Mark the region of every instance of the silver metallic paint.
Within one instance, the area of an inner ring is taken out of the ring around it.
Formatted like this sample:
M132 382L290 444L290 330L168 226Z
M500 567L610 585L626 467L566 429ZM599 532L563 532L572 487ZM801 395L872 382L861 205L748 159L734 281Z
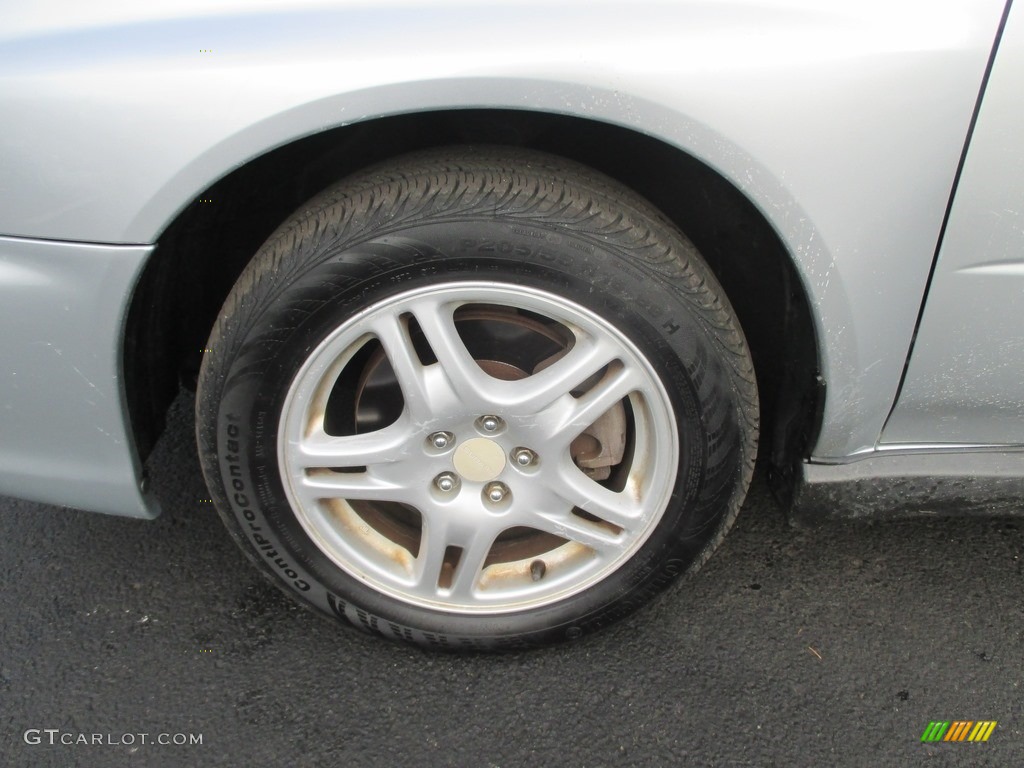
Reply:
M158 511L155 500L140 494L140 467L126 418L127 411L120 370L121 346L126 309L125 296L130 293L152 247L86 245L0 237L0 361L0 493L131 517L154 517Z
M799 524L814 524L830 518L894 518L918 515L1022 515L1021 500L1024 495L1024 452L994 450L990 447L983 451L924 453L878 453L864 460L840 465L802 464L790 516L791 520Z
M883 433L883 443L909 442L1014 444L1024 442L1024 85L1024 15L1018 12L1009 16L992 70L964 166L901 397Z
M153 244L173 217L219 177L274 146L332 127L410 111L486 107L539 110L609 122L647 133L710 164L750 197L780 234L812 299L829 395L815 457L838 460L875 447L898 385L948 196L1003 5L1002 0L740 0L619 3L566 1L547 3L384 2L298 3L228 1L132 4L103 0L88 5L46 0L27 8L0 8L0 233L14 236L131 244ZM57 436L17 423L19 462L0 459L0 489L85 507L139 511L143 503L119 480L108 493L79 494L80 482L103 488L111 472L130 475L130 448L116 467L88 455L103 451L100 429L123 438L124 410L98 421L71 420ZM21 482L17 466L44 461L64 443L68 485ZM119 273L120 283L108 289L111 316L124 314L132 282ZM100 381L115 382L117 362L98 326L93 336L105 364ZM51 315L39 327L49 340L74 337L79 329ZM91 387L66 376L55 380L68 402L83 402ZM0 307L0 328L17 327L46 311L25 312ZM95 282L109 253L76 278L83 291ZM39 406L23 391L9 403L28 413ZM44 375L60 367L29 357Z

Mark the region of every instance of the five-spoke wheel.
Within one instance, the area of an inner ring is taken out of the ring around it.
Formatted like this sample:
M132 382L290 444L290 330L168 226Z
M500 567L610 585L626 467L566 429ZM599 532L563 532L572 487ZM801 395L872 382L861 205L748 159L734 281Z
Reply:
M653 368L630 341L606 321L565 298L508 284L468 282L429 286L390 297L343 323L314 350L295 378L285 399L278 448L288 498L306 532L338 567L387 594L424 607L470 612L499 612L547 605L600 580L634 554L660 520L674 485L679 450L671 403ZM336 394L340 378L353 382L344 398Z
M367 631L431 646L505 648L579 637L632 611L707 558L734 519L749 483L757 439L757 394L749 354L725 295L691 243L636 194L588 169L547 155L518 150L460 148L401 158L358 175L315 197L267 241L234 286L208 342L197 394L197 430L206 481L229 530L266 573L306 603Z

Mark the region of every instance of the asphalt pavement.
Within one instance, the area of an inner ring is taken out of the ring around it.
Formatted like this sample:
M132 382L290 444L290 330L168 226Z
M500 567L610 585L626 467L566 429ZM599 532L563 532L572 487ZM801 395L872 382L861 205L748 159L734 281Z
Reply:
M937 519L793 529L758 480L734 530L705 568L626 621L596 636L547 650L501 655L441 655L362 636L295 605L253 569L229 539L207 499L195 453L188 403L180 397L149 470L166 511L156 522L134 521L0 498L0 762L13 766L500 766L1016 766L1024 763L1024 519ZM932 721L996 721L987 743L921 742L922 734Z

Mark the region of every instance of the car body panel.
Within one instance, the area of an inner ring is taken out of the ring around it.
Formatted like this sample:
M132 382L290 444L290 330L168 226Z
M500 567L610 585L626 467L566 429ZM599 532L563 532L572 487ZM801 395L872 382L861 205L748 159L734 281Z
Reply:
M883 434L883 443L992 444L1019 444L1024 442L1024 114L1022 94L1024 79L1024 16L1016 12L1008 18L968 150L901 395Z
M140 491L141 470L128 423L120 361L125 312L124 295L131 291L152 247L86 245L0 237L0 307L2 311L0 357L4 362L0 386L0 493L53 503L135 517L154 517L158 510L155 501Z
M1024 451L985 448L938 451L907 448L879 451L860 460L834 465L804 463L799 468L800 477L789 513L790 521L799 525L815 525L830 519L886 519L926 515L959 516L1022 516L1021 500L1024 496Z
M508 3L422 2L279 3L194 2L135 5L105 0L86 6L55 0L0 12L0 109L6 117L0 143L0 233L13 237L152 245L171 221L217 179L272 148L330 128L408 112L473 108L537 110L621 125L659 139L717 169L761 210L791 254L811 303L820 341L820 361L829 392L814 457L831 462L874 450L898 388L958 164L1003 9L1002 0L870 0L858 3L793 0ZM20 462L40 461L74 430L73 446L84 454L102 449L104 430L123 438L124 410L99 420L69 421L62 435L19 433ZM54 484L49 497L4 478L19 476L10 461L0 461L0 489L108 511L137 508L142 500L119 495L88 497ZM103 328L112 332L125 311L138 261L105 290L113 302ZM114 340L97 327L91 338L106 368L92 381L119 382L117 362L107 354ZM47 339L75 337L79 321L47 318ZM106 270L113 253L98 252L90 275L80 277L84 291ZM86 382L63 376L70 402L79 402L91 390ZM27 315L0 305L0 328L19 327ZM7 386L0 395L20 408L32 398ZM136 478L138 468L124 462L120 476Z

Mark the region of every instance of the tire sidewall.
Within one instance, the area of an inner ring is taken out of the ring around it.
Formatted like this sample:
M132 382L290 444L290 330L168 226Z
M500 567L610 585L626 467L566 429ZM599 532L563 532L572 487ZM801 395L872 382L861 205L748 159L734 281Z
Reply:
M678 284L657 268L631 259L627 249L583 233L568 233L540 222L510 223L488 218L468 218L400 227L393 235L379 232L364 241L295 249L286 280L261 302L260 311L240 312L224 321L222 370L203 375L220 386L204 388L205 407L214 409L215 417L200 428L214 470L207 480L236 537L280 585L315 607L361 629L431 645L454 647L509 647L579 637L632 612L699 560L715 535L741 476L743 460L736 398L705 318L688 304ZM398 293L441 283L480 280L539 289L576 302L613 324L636 345L653 367L669 394L680 442L680 460L669 506L652 534L633 557L599 583L549 606L504 614L466 616L414 606L382 594L335 566L305 533L288 504L278 464L277 438L283 400L299 368L321 341L350 316Z

